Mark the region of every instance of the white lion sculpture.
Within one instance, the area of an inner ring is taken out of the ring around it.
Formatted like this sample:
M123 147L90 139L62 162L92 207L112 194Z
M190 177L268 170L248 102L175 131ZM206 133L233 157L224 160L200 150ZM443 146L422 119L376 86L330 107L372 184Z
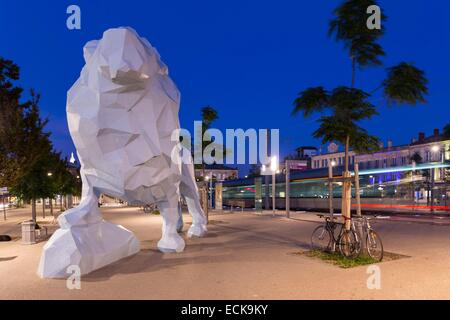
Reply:
M85 65L79 78L69 91L67 98L67 114L70 133L76 147L81 166L82 198L79 206L67 211L58 218L60 228L52 236L44 247L38 270L39 276L47 278L67 277L67 268L74 265L80 268L81 274L85 274L128 256L137 253L140 249L139 242L133 233L122 227L104 220L98 208L98 198L102 193L122 199L133 205L157 204L163 219L162 237L157 245L162 252L181 252L186 244L177 231L181 217L178 204L180 196L184 197L193 221L187 236L203 236L206 231L206 220L200 204L192 164L182 163L176 150L178 141L172 137L179 127L178 117L180 93L168 75L168 70L161 60L157 51L146 39L140 37L132 28L116 28L105 31L101 40L88 42L84 48Z

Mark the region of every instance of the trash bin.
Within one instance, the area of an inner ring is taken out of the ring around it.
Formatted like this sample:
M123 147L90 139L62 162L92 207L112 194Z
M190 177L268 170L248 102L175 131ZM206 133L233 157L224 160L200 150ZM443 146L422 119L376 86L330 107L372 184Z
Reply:
M26 221L22 222L21 227L22 225L22 244L30 245L36 243L35 230L35 222L32 220L28 221Z

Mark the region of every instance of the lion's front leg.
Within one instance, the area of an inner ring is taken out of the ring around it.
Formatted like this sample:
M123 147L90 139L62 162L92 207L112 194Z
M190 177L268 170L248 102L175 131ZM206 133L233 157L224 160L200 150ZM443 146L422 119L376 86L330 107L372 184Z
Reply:
M68 276L67 271L67 267L74 266L79 268L81 275L87 274L111 263L136 253L140 251L140 245L138 240L133 233L123 227L104 220L98 208L98 197L93 193L91 189L84 189L85 193L80 205L67 211L58 218L59 223L61 228L54 233L45 245L42 252L38 270L39 277L48 278L64 278ZM83 188L89 188L89 185L84 185Z

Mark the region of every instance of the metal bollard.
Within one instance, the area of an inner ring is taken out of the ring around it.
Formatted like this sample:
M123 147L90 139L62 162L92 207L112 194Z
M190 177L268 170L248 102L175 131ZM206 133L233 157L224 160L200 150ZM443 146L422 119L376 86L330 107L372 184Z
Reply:
M22 244L30 245L36 243L35 228L35 222L31 220L30 221L26 221L22 222L21 226L22 228Z

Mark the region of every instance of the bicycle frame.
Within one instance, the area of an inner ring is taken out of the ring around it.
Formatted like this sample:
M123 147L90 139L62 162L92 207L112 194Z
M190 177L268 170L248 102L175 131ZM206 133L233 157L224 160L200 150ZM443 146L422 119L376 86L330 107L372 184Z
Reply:
M327 217L325 220L325 229L330 233L332 242L332 246L331 251L334 252L336 251L336 245L339 241L342 235L344 228L344 224L342 223L336 222L335 223L334 218L332 222L331 219ZM335 230L339 225L340 227L339 233L337 239L335 236Z

